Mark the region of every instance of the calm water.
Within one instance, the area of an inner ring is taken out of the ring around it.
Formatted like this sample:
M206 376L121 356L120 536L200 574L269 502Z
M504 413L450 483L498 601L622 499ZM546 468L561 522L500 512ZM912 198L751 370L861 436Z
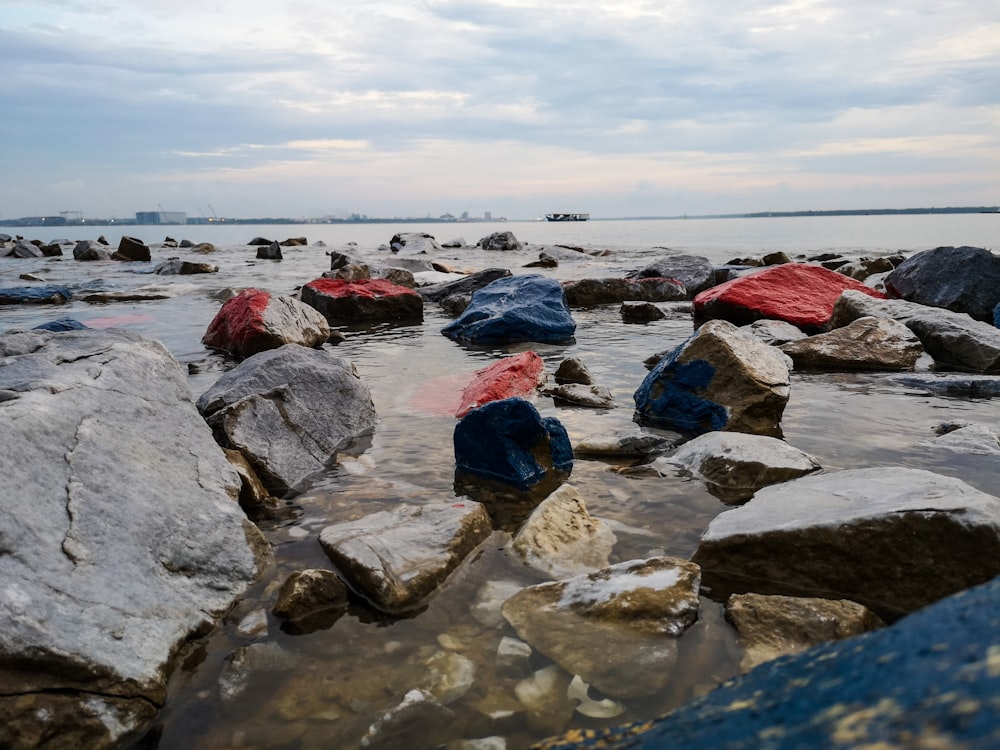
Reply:
M171 683L169 703L162 713L161 748L275 747L354 748L370 723L426 678L426 660L442 649L455 650L476 664L476 680L468 694L452 704L455 739L502 734L514 749L570 727L599 725L595 720L558 711L493 724L485 715L514 702L514 681L495 674L496 646L510 628L483 624L469 610L485 583L492 581L536 582L506 554L507 537L498 532L431 600L427 609L411 619L389 621L358 605L326 629L306 635L288 635L272 617L260 631L247 624L269 608L278 585L293 569L330 566L315 538L324 526L379 510L391 503L445 500L454 497L453 418L436 415L426 402L436 380L472 371L526 346L485 351L465 349L439 334L449 318L429 305L422 325L351 330L334 352L353 361L372 391L380 421L374 435L340 456L337 465L288 502L284 517L262 525L275 547L276 564L215 633L194 645ZM14 286L25 271L76 288L129 289L151 285L169 288L172 298L138 303L0 308L0 329L29 326L68 315L91 325L125 327L162 340L183 365L191 365L190 386L195 398L233 362L205 350L199 341L227 289L255 286L286 295L330 267L325 252L355 242L359 253L372 255L398 231L427 231L442 242L461 236L470 244L492 231L508 230L532 245L565 244L612 251L607 256L566 263L544 273L561 279L618 275L654 259L658 246L707 256L717 262L781 249L791 255L835 251L855 256L917 251L941 245L998 246L1000 215L849 217L495 224L128 227L124 232L155 243L167 236L216 243L220 251L206 257L154 246L154 261L175 255L219 264L219 274L190 277L145 276L146 264L81 264L70 260L0 260L0 286ZM782 423L787 442L814 455L827 470L901 464L958 476L985 491L1000 495L1000 470L994 457L962 455L921 446L941 420L966 419L1000 426L1000 400L970 400L933 396L897 384L884 374L793 374L791 397ZM663 554L690 556L709 521L726 508L695 482L625 473L616 462L576 460L570 481L583 495L591 512L611 523L619 539L613 561ZM683 340L692 331L690 316L676 309L664 320L646 325L624 325L615 306L573 313L579 327L574 345L533 347L552 370L566 355L578 356L614 394L619 407L606 412L558 406L539 396L536 407L564 422L572 441L632 426L632 393L646 373L642 360ZM661 714L735 674L740 651L716 604L705 597L699 622L683 637L676 679L659 695L626 703L627 712L613 722ZM221 701L218 682L227 656L242 645L264 642L279 649L258 669L238 701ZM443 251L440 259L458 268L508 267L514 271L537 256L531 251L503 255L464 248ZM327 247L285 248L283 262L256 261L246 242L258 234L276 240L300 236ZM114 245L121 236L109 227L5 230L41 240L94 238L103 232ZM534 668L549 665L536 654Z

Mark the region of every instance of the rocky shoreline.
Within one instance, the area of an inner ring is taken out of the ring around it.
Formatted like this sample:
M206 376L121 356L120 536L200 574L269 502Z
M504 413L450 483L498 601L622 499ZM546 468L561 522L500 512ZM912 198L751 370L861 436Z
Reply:
M917 638L957 594L1000 575L1000 499L953 477L906 467L829 469L783 440L782 419L797 373L906 372L932 386L977 398L1000 381L999 258L977 248L937 248L902 258L743 258L724 265L669 251L632 275L555 280L543 272L589 254L585 248L527 248L507 231L477 243L498 258L497 267L457 270L438 259L441 248L430 235L401 233L377 251L330 250L329 270L284 296L261 289L234 290L205 324L204 345L227 354L227 371L194 402L176 359L155 339L66 320L0 334L0 432L8 449L10 489L0 530L0 685L0 745L14 747L124 747L146 734L168 702L167 685L191 643L211 632L253 587L266 586L269 612L257 616L301 637L331 627L350 607L362 606L387 619L416 617L489 547L499 547L543 582L484 581L471 607L487 631L493 680L447 639L423 661L424 679L378 701L340 696L329 701L355 714L313 741L372 746L482 748L523 746L525 722L536 738L573 728L577 720L611 723L631 703L664 691L678 669L688 630L699 621L702 596L726 602L726 615L739 639L746 686L783 688L815 651L772 664L772 660L875 629ZM309 565L276 579L266 519L280 514L351 445L377 432L380 417L368 387L352 362L337 355L338 342L369 325L421 325L430 310L452 319L440 332L460 346L477 350L524 349L443 387L434 405L454 421L455 495L351 507L320 529L302 529L319 551ZM630 461L628 471L688 477L723 501L690 560L662 553L618 561L615 530L589 509L571 474L588 454ZM645 380L635 383L634 429L573 442L560 420L534 407L540 397L578 409L614 409L615 397L577 358L567 355L549 374L532 346L557 345L572 356L578 318L617 307L623 325L655 321L665 308L691 316L693 333L682 343L651 358ZM126 237L115 252L98 241L48 245L0 236L0 255L57 258L65 246L86 269L109 263L142 264L156 275L217 274L217 265L165 255L181 243L151 247ZM223 704L234 705L263 677L302 668L276 643L255 640L250 623L248 643L228 654L216 689ZM985 747L995 729L951 720L955 706L917 692L891 711L954 746ZM1000 454L992 424L946 423L935 440L952 451ZM0 304L53 306L72 300L75 290L26 279L0 290ZM299 237L279 243L257 238L247 244L261 261L278 262L282 248L309 248ZM320 702L296 717L295 741L309 747L309 717L330 712ZM995 669L969 676L982 701L996 700ZM102 301L157 299L155 286L105 292ZM972 628L964 646L988 665L993 644ZM864 640L869 666L896 636L875 634ZM617 739L611 730L556 742L559 747ZM978 589L973 599L995 609L995 585ZM676 719L640 728L655 740ZM214 248L188 242L187 253L210 256ZM851 649L826 646L831 666ZM843 656L844 671L865 665Z

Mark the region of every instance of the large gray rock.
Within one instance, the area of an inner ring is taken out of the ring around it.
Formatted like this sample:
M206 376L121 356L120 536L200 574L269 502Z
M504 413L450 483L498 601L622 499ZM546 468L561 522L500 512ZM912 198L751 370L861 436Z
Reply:
M320 545L352 586L381 610L397 615L416 609L478 545L492 533L490 517L485 507L479 503L465 499L459 502L423 505L397 505L391 510L374 513L359 520L328 526L320 533Z
M676 279L683 284L690 298L702 291L714 285L715 273L715 267L707 257L677 252L671 252L644 267L633 276L639 278L649 278L656 277Z
M900 300L879 300L849 289L843 293L835 303L830 325L835 328L846 325L856 319L868 316L892 318L905 324L920 340L925 350L937 362L977 372L1000 372L1000 330L992 325L976 320L965 314Z
M439 252L441 248L433 236L426 233L414 232L405 232L395 234L390 241L391 252L403 255L415 255Z
M73 252L74 258L79 261L111 260L112 251L106 245L92 240L81 240L75 246Z
M912 255L897 266L885 279L886 288L893 295L916 303L949 309L954 312L965 313L978 320L991 321L993 308L1000 299L1000 257L983 248L965 246L957 247L939 247Z
M820 466L813 457L777 438L743 433L713 431L697 437L685 444L672 456L659 459L653 464L669 463L680 467L705 483L709 491L724 502L731 504L740 504L750 499L756 491L766 486L794 479L819 470Z
M541 584L523 589L504 604L502 612L522 639L566 670L612 696L626 698L649 695L659 691L670 681L677 657L676 639L697 619L700 575L697 565L675 558L660 557L616 564L595 572L561 581Z
M493 233L482 238L478 241L477 245L483 249L489 251L499 251L504 252L517 251L522 249L522 244L511 231L503 231Z
M912 370L924 350L919 339L902 323L890 318L861 317L840 328L784 344L778 347L794 361L796 368L847 370Z
M346 441L372 429L377 417L370 393L350 362L325 351L307 348L296 344L286 345L251 356L225 374L199 398L197 404L222 446L242 452L268 488L276 494L282 494L325 466L337 449Z
M745 506L720 514L710 523L692 560L701 564L706 582L716 594L724 590L847 599L864 604L886 619L894 619L955 592L987 580L1000 573L1000 499L980 491L960 480L917 469L881 467L814 475L762 489Z
M161 344L124 331L81 330L56 333L36 331L0 335L0 441L4 447L5 485L0 535L0 747L37 747L58 737L62 747L115 747L152 717L166 699L166 683L179 647L192 636L204 633L255 578L266 554L266 543L235 502L241 482L193 406L181 368Z

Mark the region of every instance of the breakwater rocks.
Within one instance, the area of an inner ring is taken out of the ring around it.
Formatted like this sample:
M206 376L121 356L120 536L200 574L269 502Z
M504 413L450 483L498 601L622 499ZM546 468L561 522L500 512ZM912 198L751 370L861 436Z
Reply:
M222 747L521 748L570 731L545 747L655 746L682 741L737 747L896 743L980 747L995 745L997 597L1000 577L1000 501L975 470L1000 453L996 426L952 415L927 434L907 434L909 452L864 454L864 428L828 440L846 445L814 456L796 395L810 392L835 433L842 389L896 388L886 399L909 397L888 422L904 433L918 396L927 412L1000 394L1000 331L990 323L1000 290L986 283L997 259L985 249L941 248L905 257L742 258L728 264L665 249L617 261L613 250L527 245L507 231L469 245L403 232L381 247L325 250L302 239L212 248L213 265L196 274L163 256L206 253L205 244L0 241L3 269L25 271L19 285L4 285L0 311L16 323L0 336L0 426L8 485L0 516L0 747ZM282 263L256 255L275 244Z

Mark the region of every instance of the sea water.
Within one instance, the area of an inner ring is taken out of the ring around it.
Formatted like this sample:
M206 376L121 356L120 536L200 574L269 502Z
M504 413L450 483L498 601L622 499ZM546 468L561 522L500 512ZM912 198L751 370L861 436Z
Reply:
M559 418L573 442L632 426L632 394L645 375L644 359L680 344L693 331L689 313L672 308L666 319L647 324L623 324L616 305L572 311L579 327L570 345L516 345L492 349L466 348L439 334L450 319L436 306L427 304L422 324L343 327L347 339L330 351L351 360L371 390L380 421L372 435L353 444L261 528L274 546L276 563L212 634L191 644L170 683L168 701L154 730L161 748L276 747L356 747L370 723L427 679L427 660L440 651L454 651L475 665L470 691L451 704L456 739L502 734L515 749L570 727L587 727L660 715L736 674L741 650L717 603L704 596L698 622L681 638L679 664L668 687L647 698L625 701L625 713L613 720L519 712L503 723L486 718L490 710L516 706L512 682L496 672L495 655L500 637L515 634L503 623L482 623L470 609L488 581L527 585L538 581L507 553L508 537L498 532L412 618L389 619L358 603L327 628L296 636L267 614L281 581L296 569L330 566L316 539L323 527L404 502L445 501L454 497L453 417L435 408L434 395L445 384L504 356L532 348L552 372L565 356L579 357L614 396L618 407L608 411L562 406L540 396L534 400L542 414ZM122 327L161 340L187 370L194 399L235 363L199 343L205 328L231 290L253 286L288 295L329 268L328 250L344 250L388 260L384 246L396 232L428 232L442 242L461 237L470 245L493 231L510 231L525 244L576 246L594 253L543 271L521 268L538 256L532 251L490 254L469 246L444 250L435 258L460 270L505 266L516 273L539 272L560 279L621 275L653 260L666 249L706 256L717 263L779 250L793 256L836 252L855 257L915 252L942 245L998 246L1000 216L989 214L934 215L445 224L239 225L5 229L32 239L94 239L103 233L114 246L123 233L157 244L166 236L216 244L218 251L207 256L154 245L154 263L80 263L67 259L0 259L0 286L18 286L23 272L78 289L164 287L171 297L154 301L0 308L0 331L70 316L94 327ZM787 442L813 455L827 471L877 466L907 466L959 477L982 490L1000 496L1000 468L995 455L964 454L925 445L940 421L963 419L1000 428L1000 399L972 399L933 395L901 383L889 373L792 373L791 397L781 423ZM637 472L631 461L576 460L570 479L594 515L610 523L618 538L611 562L664 554L689 558L712 517L727 509L695 480ZM268 658L259 661L235 700L223 700L221 687L234 652L250 644L264 645ZM147 274L156 261L173 255L220 265L218 274L168 277ZM309 246L283 248L283 261L259 261L246 243L258 234L272 240L306 236ZM535 653L531 667L542 669L551 662ZM421 748L419 736L405 746Z

